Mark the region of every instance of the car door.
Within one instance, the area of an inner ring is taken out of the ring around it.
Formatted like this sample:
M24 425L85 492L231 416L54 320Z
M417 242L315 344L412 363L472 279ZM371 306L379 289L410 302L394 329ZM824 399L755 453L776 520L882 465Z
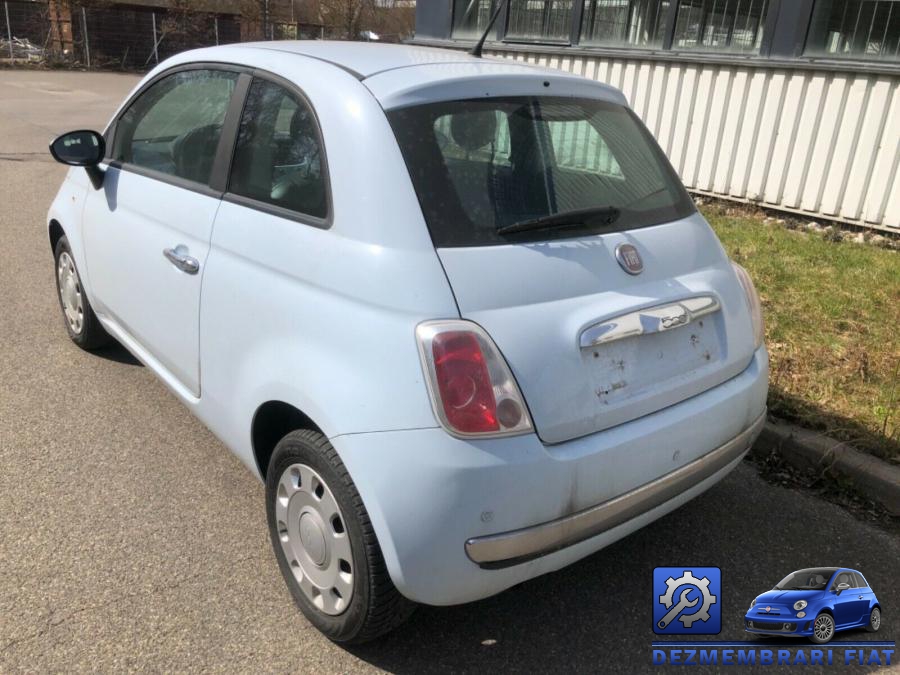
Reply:
M852 591L852 595L855 608L854 613L856 617L853 622L863 624L868 623L871 607L874 603L874 593L862 575L858 572L853 572L852 576L854 583L854 587L848 590Z
M248 91L236 138L228 187L217 215L204 284L200 331L204 388L218 402L221 392L235 392L235 379L249 359L257 369L267 365L255 359L265 349L299 349L314 353L334 341L328 323L310 317L352 312L330 289L337 279L343 284L345 276L332 265L341 243L329 231L332 215L325 151L317 119L309 101L297 87L274 76L256 72ZM301 384L315 391L314 370ZM226 329L229 340L216 339ZM346 250L352 250L353 242L342 242ZM250 397L256 392L242 391Z
M857 590L854 586L854 582L851 571L842 570L836 576L831 585L831 592L836 594L834 609L836 627L843 627L857 623L860 613L858 609L860 601L855 593ZM849 587L845 589L838 594L838 587L842 584L847 584Z
M239 115L238 71L211 66L195 66L171 72L150 83L121 112L111 130L109 161L102 188L89 194L84 213L84 235L87 270L98 313L146 356L155 360L165 380L195 397L200 395L199 358L199 311L201 284L213 224L224 186L224 171L213 171L229 155L233 134L222 133L233 101L238 107L233 116Z

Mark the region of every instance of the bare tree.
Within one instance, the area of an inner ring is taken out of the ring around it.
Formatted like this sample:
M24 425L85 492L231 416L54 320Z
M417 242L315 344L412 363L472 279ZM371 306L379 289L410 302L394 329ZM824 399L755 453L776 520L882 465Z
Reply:
M415 4L406 0L377 0L373 9L372 24L371 29L378 34L382 40L393 41L401 41L413 35L415 23Z
M242 0L241 5L241 36L243 40L254 40L265 39L269 36L266 33L266 26L268 19L267 4L266 0Z
M321 14L326 25L340 37L347 39L356 39L362 30L368 27L368 23L372 17L375 4L374 0L319 0Z

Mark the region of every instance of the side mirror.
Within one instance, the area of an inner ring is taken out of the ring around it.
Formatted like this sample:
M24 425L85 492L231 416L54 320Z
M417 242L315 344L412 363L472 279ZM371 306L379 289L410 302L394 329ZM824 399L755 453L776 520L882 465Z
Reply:
M50 153L56 161L71 166L85 167L95 189L99 189L103 182L103 172L97 167L105 155L105 141L102 135L95 131L89 130L78 130L63 134L55 139L49 146Z
M839 595L845 590L851 587L848 583L842 583L837 585L836 589L836 593Z
M94 131L86 130L79 130L66 133L56 138L50 145L50 153L57 162L72 166L95 166L102 161L105 154L105 141L102 135Z

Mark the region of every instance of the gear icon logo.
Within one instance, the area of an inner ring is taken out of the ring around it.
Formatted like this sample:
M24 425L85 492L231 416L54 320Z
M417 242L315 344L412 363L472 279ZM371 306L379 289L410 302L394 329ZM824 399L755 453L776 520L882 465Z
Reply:
M658 567L653 572L653 631L658 634L718 634L721 630L721 570L716 567Z

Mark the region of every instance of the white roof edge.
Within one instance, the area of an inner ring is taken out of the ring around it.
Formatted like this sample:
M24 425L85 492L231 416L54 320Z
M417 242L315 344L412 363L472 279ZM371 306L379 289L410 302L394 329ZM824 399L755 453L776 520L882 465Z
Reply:
M550 96L599 99L627 106L629 102L621 91L609 85L568 73L521 64L490 60L474 64L470 62L433 64L393 69L376 74L362 81L386 110L440 101L505 96Z

